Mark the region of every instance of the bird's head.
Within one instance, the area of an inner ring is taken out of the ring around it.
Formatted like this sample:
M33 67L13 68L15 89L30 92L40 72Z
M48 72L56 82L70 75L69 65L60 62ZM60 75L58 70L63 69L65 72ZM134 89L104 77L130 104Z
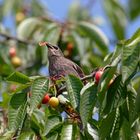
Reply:
M59 57L63 56L63 54L59 47L55 45L53 45L47 42L44 42L39 44L41 46L47 46L48 48L48 57L50 57L54 56Z

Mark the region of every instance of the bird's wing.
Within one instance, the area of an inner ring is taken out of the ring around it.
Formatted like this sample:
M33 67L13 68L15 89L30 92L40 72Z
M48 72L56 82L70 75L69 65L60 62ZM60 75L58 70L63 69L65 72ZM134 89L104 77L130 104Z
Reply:
M72 67L79 77L81 77L81 78L85 76L82 70L77 64L70 60L66 58L65 59L65 63L66 61L68 65ZM64 64L63 63L63 65L64 65Z
M77 72L78 74L81 78L84 77L84 73L80 67L76 64L74 63L73 67Z

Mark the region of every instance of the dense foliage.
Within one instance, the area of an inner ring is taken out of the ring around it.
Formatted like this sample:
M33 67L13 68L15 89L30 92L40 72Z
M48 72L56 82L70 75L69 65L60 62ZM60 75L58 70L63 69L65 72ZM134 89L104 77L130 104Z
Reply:
M3 140L15 139L20 140L36 140L40 139L45 140L77 140L108 139L117 140L121 139L125 140L140 139L140 29L137 30L131 38L125 40L125 35L127 26L128 16L130 21L135 20L138 16L140 12L139 5L139 0L129 1L127 11L118 0L106 0L102 1L104 10L111 25L117 41L114 47L114 52L109 52L110 41L106 35L101 30L95 20L91 17L89 9L80 5L77 1L70 6L67 20L63 22L56 20L49 16L49 13L43 5L37 0L33 0L29 2L13 0L11 1L5 0L1 5L1 13L0 18L1 22L0 27L0 90L2 97L0 104L0 139ZM81 66L86 76L84 77L89 82L85 85L83 80L73 75L69 75L52 83L51 79L48 74L48 64L47 47L41 47L37 44L41 41L47 41L53 44L57 44L61 49L66 57L72 60ZM9 30L3 26L2 21L4 17L8 17L9 12L13 14L11 16L15 17L16 37L12 35L13 29ZM96 75L98 70L99 75Z

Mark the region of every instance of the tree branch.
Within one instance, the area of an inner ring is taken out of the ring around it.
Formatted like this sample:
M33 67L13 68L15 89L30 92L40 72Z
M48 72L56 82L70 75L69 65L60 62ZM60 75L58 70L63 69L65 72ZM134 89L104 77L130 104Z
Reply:
M24 44L28 44L26 45L30 44L33 45L37 44L33 41L29 41L21 39L18 38L4 33L0 33L0 37L1 36L7 39L8 40L14 40L18 42Z

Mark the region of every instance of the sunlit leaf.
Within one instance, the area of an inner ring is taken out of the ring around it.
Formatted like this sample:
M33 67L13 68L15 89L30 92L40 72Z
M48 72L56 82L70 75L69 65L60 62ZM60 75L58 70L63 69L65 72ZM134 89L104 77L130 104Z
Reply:
M140 49L140 29L138 29L131 38L125 41L122 41L122 46L124 46L122 52L122 61L121 59L122 65L122 69L121 69L122 71L123 81L124 83L127 79L128 81L126 82L129 82L129 78L130 80L135 74L136 73L139 61Z
M98 140L99 139L99 135L97 130L93 128L91 124L88 123L87 126L87 133L88 131L89 135L91 135L91 136L94 140Z
M74 109L78 109L79 111L80 96L80 92L83 86L83 85L79 78L76 77L72 75L69 75L66 80L66 86L67 88L70 101L70 102L72 105Z
M13 138L11 137L13 137L15 132L13 131L9 131L5 132L1 137L0 135L0 140L9 140Z
M122 61L122 74L123 82L125 82L125 80L126 80L136 72L139 61L140 49L140 45L135 45L137 46L133 46L127 47L127 46L123 48Z
M73 125L71 124L65 124L67 125L63 125L61 135L61 140L73 140Z
M81 91L80 104L80 114L82 121L84 127L85 127L87 122L90 118L92 115L93 108L95 104L97 99L96 97L97 91L97 89L96 84L95 86L92 82L91 84L87 84L86 87L85 85Z
M30 82L30 81L29 77L19 72L15 72L13 73L9 76L8 76L6 80L11 82L15 82L21 84L25 84L29 82Z
M32 131L29 132L28 130L26 133L26 131L22 133L21 134L18 138L17 140L31 140L32 139L33 140L35 135Z
M32 95L30 99L30 113L32 113L32 112L41 102L44 96L48 90L49 83L49 79L43 78L39 78L41 79L38 79L33 82L32 89L31 88Z
M27 111L26 108L27 110L27 95L24 93L17 93L13 95L10 101L10 103L8 115L8 126L10 130L12 130L17 131L17 130L22 128L24 121Z

